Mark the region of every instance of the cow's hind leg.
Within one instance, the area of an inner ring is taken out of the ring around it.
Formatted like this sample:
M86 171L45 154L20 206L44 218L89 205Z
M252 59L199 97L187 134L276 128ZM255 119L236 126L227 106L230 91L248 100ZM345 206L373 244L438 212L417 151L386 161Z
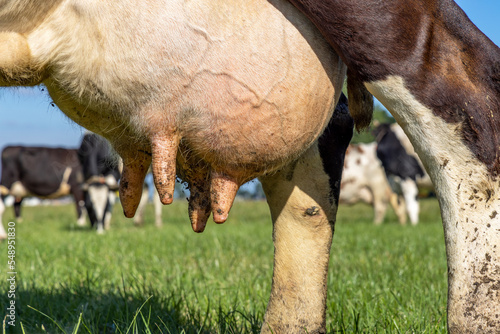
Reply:
M103 220L103 224L104 230L109 230L111 226L111 221L113 208L116 200L116 196L114 191L110 190L108 194L108 199L107 203Z
M84 200L83 200L76 202L77 214L77 226L83 227L86 223L86 219L87 213L85 206Z
M135 225L142 225L144 222L145 206L146 208L149 197L149 186L145 183L144 182L143 190L140 201L135 214L133 221Z
M154 193L153 200L155 215L155 225L156 227L160 227L163 225L162 220L162 204L160 198L155 194Z
M400 224L402 225L406 225L407 219L406 203L403 196L399 196L395 193L390 194L390 203L397 217Z
M337 110L323 136L295 162L273 175L261 178L271 212L273 223L273 239L275 248L274 267L271 295L264 319L262 333L326 333L326 318L327 273L338 200L340 183L345 151L352 135L352 120L349 115Z
M16 219L17 222L20 223L22 222L21 211L21 207L23 199L22 197L16 197L13 206Z
M7 239L7 235L2 222L3 214L5 210L5 206L2 198L0 198L0 240Z
M311 150L297 162L296 166L290 166L272 177L261 178L270 208L273 221L273 238L275 249L273 281L271 294L264 321L262 333L323 333L325 329L326 282L335 213L335 208L331 206L328 198L329 192L328 179L321 169L321 163L313 172L311 166L318 166L317 150Z
M387 189L379 188L377 189L372 189L373 195L374 218L374 225L378 225L382 224L385 218L388 204L389 201L386 199L388 198L387 193Z
M401 180L401 187L403 195L405 200L407 213L409 218L412 225L418 224L419 218L420 204L418 200L418 188L416 182L411 179Z
M75 203L76 210L77 214L77 226L81 227L85 226L87 212L85 206L85 197L84 192L80 190L81 185L73 183L72 185L71 183L71 193L73 196Z

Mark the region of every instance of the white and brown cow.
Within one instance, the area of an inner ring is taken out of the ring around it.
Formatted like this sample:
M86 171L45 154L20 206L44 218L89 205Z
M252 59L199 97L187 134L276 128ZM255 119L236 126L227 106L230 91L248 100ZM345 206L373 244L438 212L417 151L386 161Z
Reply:
M359 202L363 202L372 205L374 210L374 223L378 225L382 223L385 217L388 205L392 206L401 224L406 224L407 219L405 205L392 190L380 161L377 157L376 152L377 144L374 142L365 144L350 144L345 155L339 202L341 204L351 205Z
M410 139L433 181L440 204L445 233L448 267L448 328L451 333L500 333L500 49L476 27L453 0L290 0L312 20L348 67L348 83L361 87L360 82L388 108Z
M307 18L285 0L203 0L93 1L71 0L10 0L0 7L0 86L44 84L54 101L71 119L108 139L123 159L124 169L120 184L120 197L126 217L133 216L141 196L144 177L151 164L155 185L164 204L172 203L176 173L190 186L189 213L194 231L202 232L211 213L217 224L226 221L238 186L260 175L271 210L274 227L275 263L272 290L263 328L263 332L319 332L325 328L326 278L344 153L352 134L352 121L343 107L332 116L345 76L346 67ZM330 119L334 120L319 140Z

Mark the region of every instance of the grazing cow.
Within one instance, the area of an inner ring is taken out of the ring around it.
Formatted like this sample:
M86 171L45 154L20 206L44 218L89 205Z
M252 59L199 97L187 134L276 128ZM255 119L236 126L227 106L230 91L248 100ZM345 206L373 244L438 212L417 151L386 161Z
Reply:
M401 224L405 224L407 219L404 204L392 190L388 182L382 166L376 154L376 150L377 144L375 142L367 144L352 144L348 147L345 158L339 202L343 204L351 205L361 201L373 206L374 210L374 223L378 225L382 223L385 217L388 204L391 204Z
M396 135L391 129L391 124L381 124L374 130L377 143L376 154L381 162L390 185L393 191L403 200L411 222L414 226L418 223L420 207L418 200L418 194L417 177L423 178L425 174L422 168L416 158L408 154Z
M445 234L448 266L448 328L450 333L500 333L500 97L500 49L476 27L453 0L289 0L311 19L348 67L348 87L359 87L359 95L366 94L365 87L385 105L405 131L433 181L440 204ZM350 93L351 102L358 95Z
M113 206L115 202L115 192L118 188L118 181L120 177L119 167L121 162L116 162L108 142L100 136L92 133L86 133L82 139L82 143L78 151L79 158L82 165L84 177L84 182L83 186L85 197L85 203L92 227L96 227L99 234L105 230L109 229ZM144 220L144 210L148 201L149 191L149 187L145 181L141 198L134 220L135 225L141 225ZM161 214L161 203L158 196L154 196L155 219L155 223L158 227L162 225Z
M275 246L275 263L271 295L263 327L263 332L316 332L325 327L325 302L328 264L344 153L353 130L345 124L332 124L319 142L320 136L331 118L345 77L345 66L308 19L285 0L193 0L105 1L59 0L11 0L0 9L0 86L45 84L53 100L66 115L86 128L107 138L122 158L124 167L120 185L120 197L126 217L133 216L141 197L144 178L151 164L156 188L163 204L172 203L177 173L190 187L189 214L194 231L202 232L211 213L216 224L226 220L239 185L261 175L272 214ZM336 122L353 124L344 120L346 112L337 112ZM371 110L372 104L366 103L355 107Z
M5 196L11 195L15 198L14 205L15 217L19 220L21 216L21 204L24 198L30 196L53 199L69 195L74 197L78 217L77 224L81 226L85 223L84 197L81 189L82 171L78 158L76 150L72 149L40 147L8 146L3 149L1 158L2 168L0 187L2 202ZM0 224L4 209L3 202L0 208Z
M118 164L112 160L112 153L110 145L105 139L98 135L91 133L86 133L83 138L77 153L83 170L83 187L85 198L85 204L92 227L96 227L98 233L102 233L110 227L110 223L112 212L116 197L115 193L118 188L118 182L120 175L118 168Z
M404 148L407 154L415 158L418 162L420 166L424 166L422 162L415 151L410 141L399 124L395 123L390 125L390 130L394 133L401 144ZM424 191L428 193L434 193L435 190L429 175L425 170L423 170L424 176L418 175L416 177L416 182L420 192Z

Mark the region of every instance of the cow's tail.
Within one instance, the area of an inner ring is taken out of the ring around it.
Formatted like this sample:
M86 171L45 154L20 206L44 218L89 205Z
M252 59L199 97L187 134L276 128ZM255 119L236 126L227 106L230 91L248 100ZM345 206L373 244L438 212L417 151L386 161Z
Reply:
M347 76L347 87L349 103L349 108L351 115L354 120L355 126L357 131L361 131L369 126L371 122L373 114L373 96L366 88L361 80L360 80L348 69Z

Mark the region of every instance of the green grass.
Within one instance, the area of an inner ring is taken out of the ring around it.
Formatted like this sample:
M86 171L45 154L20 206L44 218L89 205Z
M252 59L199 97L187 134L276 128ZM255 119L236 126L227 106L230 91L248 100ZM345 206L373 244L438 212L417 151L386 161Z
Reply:
M150 223L142 227L134 227L131 221L123 217L120 206L116 206L111 231L100 237L90 230L74 227L75 215L73 206L23 208L24 222L16 225L17 300L17 326L5 332L21 333L20 322L27 333L258 333L270 292L273 260L272 230L267 205L263 202L237 202L231 212L229 221L222 225L210 223L203 234L193 234L187 216L187 204L182 200L164 208L164 228L158 229L153 226L152 207L147 212ZM422 202L421 223L417 226L399 226L392 211L382 226L373 226L371 208L364 205L340 208L336 227L328 281L327 329L329 333L446 333L446 268L443 235L437 203L431 199ZM7 247L5 242L0 245L0 268L7 268ZM0 301L3 311L9 300L3 292ZM0 279L0 291L8 291L6 279ZM4 225L13 216L9 207L4 217Z

